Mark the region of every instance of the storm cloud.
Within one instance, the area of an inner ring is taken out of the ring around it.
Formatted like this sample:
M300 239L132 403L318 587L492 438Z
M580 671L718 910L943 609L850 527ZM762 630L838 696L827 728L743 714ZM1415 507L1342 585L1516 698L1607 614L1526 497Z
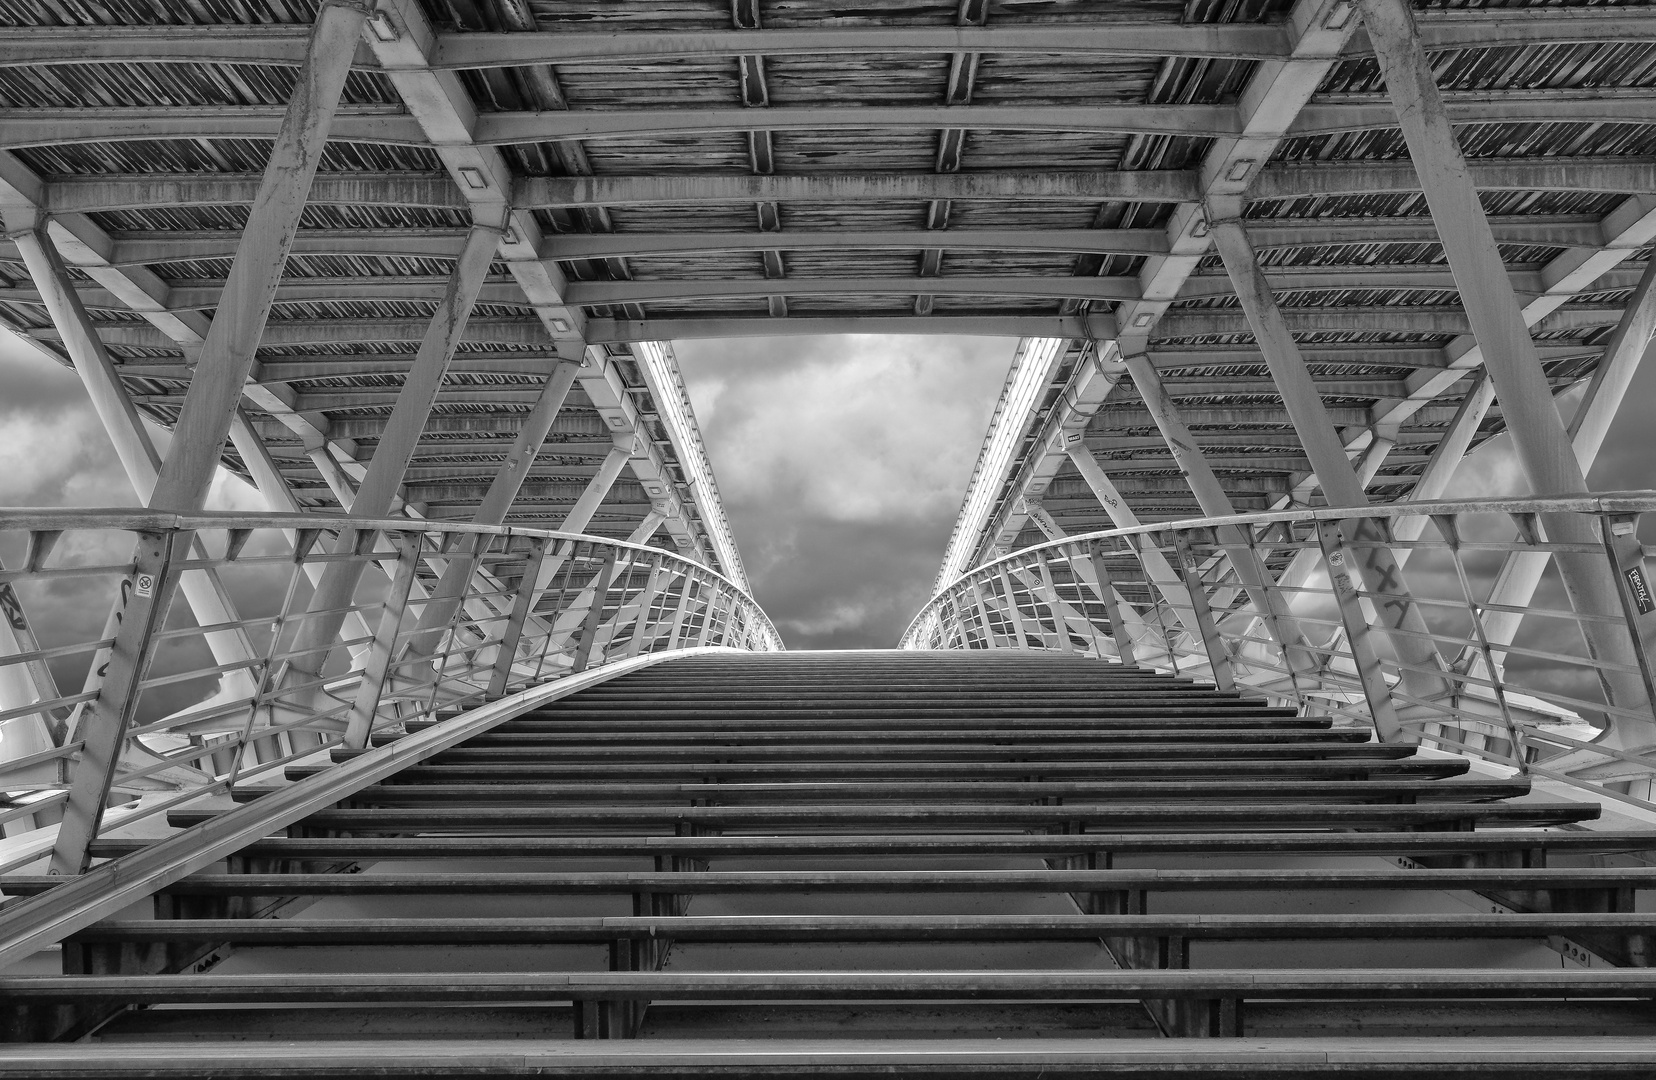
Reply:
M792 648L881 648L895 645L909 619L926 601L1017 341L1010 339L849 336L688 342L674 347L756 597Z
M847 336L677 343L677 355L754 591L792 648L889 648L927 597L1017 342L1008 339ZM132 506L138 501L75 374L9 334L0 334L0 506ZM1656 398L1656 365L1639 372L1589 479L1595 491L1653 487L1651 431L1645 411ZM1507 439L1500 435L1464 461L1446 497L1468 498L1521 493L1525 485ZM255 493L240 481L221 473L209 504L219 509L263 509ZM1550 575L1538 604L1561 601ZM168 435L150 428L162 448Z

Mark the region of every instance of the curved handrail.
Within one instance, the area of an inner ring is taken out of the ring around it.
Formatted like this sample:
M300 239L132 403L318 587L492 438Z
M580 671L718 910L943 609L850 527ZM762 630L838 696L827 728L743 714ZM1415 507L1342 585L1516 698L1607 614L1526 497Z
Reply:
M1053 539L987 561L949 582L913 617L900 642L902 648L1040 648L1066 651L1203 677L1346 723L1374 728L1382 740L1422 741L1512 768L1589 787L1598 795L1655 810L1656 726L1656 586L1647 575L1637 533L1642 516L1656 510L1656 491L1628 491L1545 498L1498 498L1301 509L1152 523ZM1533 599L1551 560L1570 559L1599 581L1609 610L1579 610ZM1598 544L1548 541L1547 522L1565 515L1589 518Z
M0 508L0 532L81 529L159 530L248 529L267 528L413 532L502 536L590 542L673 558L746 593L733 579L701 563L658 547L589 534L515 526L496 526L402 518L357 518L349 515L226 511L204 511L182 514L138 508L48 508Z
M783 647L779 633L751 595L725 575L671 551L599 536L533 528L316 514L0 508L0 602L0 780L11 791L33 792L0 817L0 823L90 822L76 842L58 840L58 860L82 858L116 790L138 800L109 812L124 825L210 792L281 780L283 766L339 746L362 747L379 734L610 661L647 653L711 645L772 652ZM101 632L30 622L51 589L71 586L110 612ZM39 844L0 841L0 874L39 858ZM165 601L176 593L194 616L194 626L169 615Z
M909 647L905 643L924 614L950 589L1001 564L1041 550L1129 535L1151 535L1172 529L1350 520L1354 518L1383 518L1424 517L1470 513L1539 513L1554 512L1639 514L1656 510L1656 490L1636 490L1573 496L1522 499L1501 497L1485 499L1376 504L1355 508L1322 507L1210 518L1192 518L1092 531L1028 546L963 572L937 592L911 621L900 641L899 648Z

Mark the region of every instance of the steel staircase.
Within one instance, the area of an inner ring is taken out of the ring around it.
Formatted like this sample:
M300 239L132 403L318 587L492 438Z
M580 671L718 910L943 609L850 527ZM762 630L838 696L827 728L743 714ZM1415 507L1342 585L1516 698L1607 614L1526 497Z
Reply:
M1649 1075L1656 870L1626 853L1656 849L1656 835L1584 830L1599 808L1532 795L1528 780L1476 777L1465 759L1423 753L1183 679L1086 660L1029 654L857 652L706 655L665 660L527 713L377 781L62 941L62 974L44 972L54 953L0 975L4 1076L731 1075L1439 1075L1435 1045L1465 1076ZM132 855L155 841L104 839L98 856ZM174 812L174 826L211 824L212 812ZM17 879L12 895L50 891L49 879ZM291 768L301 786L331 767Z

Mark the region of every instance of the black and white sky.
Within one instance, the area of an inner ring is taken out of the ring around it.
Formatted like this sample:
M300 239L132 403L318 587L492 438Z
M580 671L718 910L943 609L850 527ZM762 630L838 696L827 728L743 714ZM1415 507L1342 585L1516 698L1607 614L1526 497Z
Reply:
M891 647L927 597L1017 342L1010 339L856 336L683 342L674 347L754 591L791 648ZM0 333L0 506L130 506L138 502L75 375L8 334ZM1656 401L1655 364L1639 373L1589 481L1598 491L1656 487L1650 412ZM1521 492L1521 477L1502 438L1463 462L1449 497L1478 497ZM253 491L232 477L220 476L209 505L225 509L263 509Z

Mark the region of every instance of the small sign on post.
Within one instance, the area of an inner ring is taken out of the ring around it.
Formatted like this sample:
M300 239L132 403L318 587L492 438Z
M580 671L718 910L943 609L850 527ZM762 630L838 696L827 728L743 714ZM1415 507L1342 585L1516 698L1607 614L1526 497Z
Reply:
M1650 588L1644 575L1642 566L1634 565L1625 569L1624 574L1639 614L1647 614L1656 609L1656 599L1653 599Z

